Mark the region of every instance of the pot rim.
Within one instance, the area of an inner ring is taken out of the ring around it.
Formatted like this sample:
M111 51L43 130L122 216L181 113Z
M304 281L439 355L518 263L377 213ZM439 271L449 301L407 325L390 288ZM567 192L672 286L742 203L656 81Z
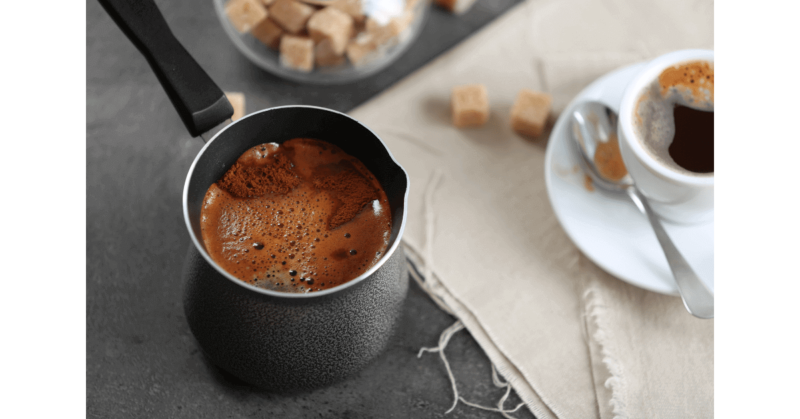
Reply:
M195 158L187 174L182 197L183 213L186 226L193 244L208 264L224 277L242 287L254 292L273 297L292 299L307 299L323 297L338 293L357 285L372 275L385 264L394 253L400 244L406 225L408 210L408 203L410 180L406 171L399 163L390 150L379 136L367 126L347 114L327 108L307 105L287 105L263 109L249 114L229 124L212 137L203 147ZM258 114L284 108L310 108L334 113L348 118L362 126L376 138L387 152L389 156L406 178L406 186L403 199L401 224L395 240L377 263L367 271L355 278L335 287L320 291L308 293L290 293L274 291L254 286L243 281L230 274L219 266L209 255L196 236L189 217L188 200L189 187L192 176L200 158L214 141L221 136L231 127L240 121Z

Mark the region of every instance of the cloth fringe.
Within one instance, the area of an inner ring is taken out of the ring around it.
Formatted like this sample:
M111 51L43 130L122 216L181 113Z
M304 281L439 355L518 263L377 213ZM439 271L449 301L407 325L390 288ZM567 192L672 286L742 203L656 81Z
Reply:
M603 327L601 318L605 312L606 308L601 296L596 292L592 286L589 286L583 295L586 309L586 315L590 321L594 322L596 330L592 336L600 346L603 365L607 368L610 376L604 383L605 387L611 390L612 398L608 401L615 419L626 419L629 417L624 413L627 411L625 398L626 390L625 391L626 384L624 372L621 364L613 355L613 348L610 347L613 341L608 335L607 328Z

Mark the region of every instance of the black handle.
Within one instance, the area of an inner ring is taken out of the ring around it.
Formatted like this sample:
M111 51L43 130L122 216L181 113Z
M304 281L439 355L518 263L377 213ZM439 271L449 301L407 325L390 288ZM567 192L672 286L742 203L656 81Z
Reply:
M196 137L220 124L233 115L233 108L221 90L191 56L174 36L153 0L98 0L118 26L144 56L150 65L191 135Z

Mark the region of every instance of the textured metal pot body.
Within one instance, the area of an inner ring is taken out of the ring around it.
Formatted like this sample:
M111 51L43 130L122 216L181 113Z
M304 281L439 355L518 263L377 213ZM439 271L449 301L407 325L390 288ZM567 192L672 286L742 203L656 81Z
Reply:
M219 367L247 382L271 390L309 389L329 384L354 373L378 355L386 345L399 318L408 288L408 277L400 239L404 230L409 178L377 136L361 124L344 114L320 108L297 106L269 109L247 116L223 130L203 148L190 169L184 192L184 214L193 244L189 249L184 268L184 309L189 326L206 356ZM257 288L237 279L219 267L205 251L199 224L200 210L205 192L245 150L268 141L279 143L298 137L316 138L330 142L363 161L387 192L393 223L389 247L378 264L359 277L332 289L306 294L288 294Z
M218 366L243 380L263 388L278 390L319 387L335 382L358 371L384 349L399 318L408 287L408 278L402 247L398 247L382 267L365 280L341 292L313 299L289 300L252 292L233 283L208 264L195 247L190 246L184 270L185 286L184 307L187 320L196 339L209 359Z

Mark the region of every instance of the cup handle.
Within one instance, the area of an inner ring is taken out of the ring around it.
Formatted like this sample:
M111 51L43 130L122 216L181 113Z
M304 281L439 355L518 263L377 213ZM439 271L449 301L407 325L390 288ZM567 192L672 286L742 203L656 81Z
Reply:
M98 0L117 25L147 60L190 134L196 137L229 119L233 114L233 108L222 91L191 56L175 37L169 28L163 16L153 0Z

